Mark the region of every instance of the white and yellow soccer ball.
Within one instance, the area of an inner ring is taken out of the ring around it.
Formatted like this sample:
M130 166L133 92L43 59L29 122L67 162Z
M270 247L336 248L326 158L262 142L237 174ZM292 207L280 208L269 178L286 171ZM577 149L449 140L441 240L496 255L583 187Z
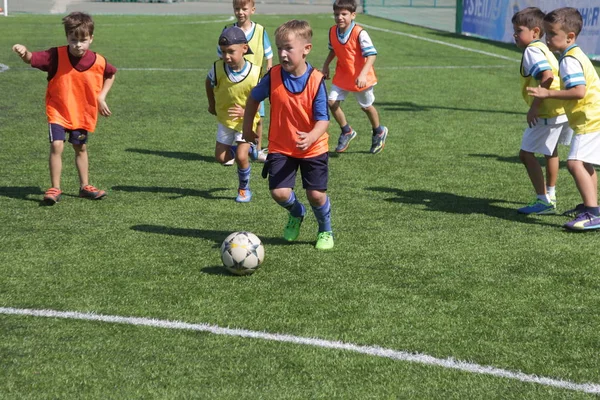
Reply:
M221 245L221 257L224 267L230 272L237 275L251 275L261 265L264 259L264 248L260 239L254 234L250 232L243 231L230 233Z

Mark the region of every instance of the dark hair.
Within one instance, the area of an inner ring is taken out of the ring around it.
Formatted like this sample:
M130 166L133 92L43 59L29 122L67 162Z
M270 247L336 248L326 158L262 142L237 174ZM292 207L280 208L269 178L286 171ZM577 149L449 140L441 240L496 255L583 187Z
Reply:
M540 38L544 33L543 26L543 22L545 15L539 8L535 7L528 7L521 10L514 14L511 21L514 25L519 26L524 26L531 30L536 27L540 29Z
M357 5L356 0L335 0L333 4L333 10L335 11L346 10L352 13L355 13L357 9Z
M583 26L583 20L581 15L577 9L572 7L564 7L552 11L545 16L544 21L552 24L557 23L561 25L561 30L567 33L574 32L576 36L579 36Z
M62 20L65 30L66 35L72 34L76 37L92 36L94 32L94 23L90 15L82 12L73 12L63 18Z
M288 35L292 34L299 37L305 39L309 43L311 43L313 34L312 29L307 21L303 20L298 20L294 19L296 20L291 20L279 26L275 31L275 38L287 38Z

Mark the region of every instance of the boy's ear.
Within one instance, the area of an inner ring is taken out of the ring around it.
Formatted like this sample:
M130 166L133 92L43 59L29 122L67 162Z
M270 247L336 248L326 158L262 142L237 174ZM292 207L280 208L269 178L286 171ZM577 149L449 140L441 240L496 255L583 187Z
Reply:
M93 41L94 37L92 34L90 37L90 45Z
M303 54L306 55L308 55L310 52L312 48L312 43L306 43L304 46L304 50Z
M576 40L576 36L574 32L568 32L567 35L567 43L574 43Z
M534 37L539 39L541 36L541 31L540 27L534 27L532 30L534 34Z

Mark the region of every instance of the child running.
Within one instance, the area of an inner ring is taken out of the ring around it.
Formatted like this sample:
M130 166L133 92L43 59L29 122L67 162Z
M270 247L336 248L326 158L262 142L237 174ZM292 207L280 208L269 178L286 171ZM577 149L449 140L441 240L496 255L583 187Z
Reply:
M535 200L524 207L517 209L520 214L554 214L556 210L556 193L555 189L559 168L557 144L569 145L572 137L572 131L568 125L568 120L561 101L554 99L544 99L534 98L528 95L526 88L534 85L549 89L556 90L560 89L560 80L558 76L558 61L548 48L540 39L544 35L543 24L544 14L538 7L528 7L516 13L512 18L516 46L524 51L520 68L522 97L529 106L527 117L528 127L524 130L519 156L526 169L537 196ZM541 166L534 153L544 154L546 161L546 178L545 182Z
M46 111L50 144L49 167L52 187L47 190L43 198L43 203L53 205L61 199L62 193L61 188L62 156L65 139L73 146L80 184L79 197L97 200L106 197L106 192L89 184L89 165L87 149L88 134L95 130L98 113L106 117L110 116L111 112L106 102L106 97L115 79L116 68L107 62L103 56L89 50L94 38L94 23L90 15L80 12L73 12L62 19L67 39L68 45L37 52L30 52L24 45L14 44L13 49L25 63L48 73L48 84L46 94Z
M242 130L244 118L244 106L252 89L258 84L261 74L261 67L253 64L245 59L244 55L250 52L245 34L240 28L234 26L224 29L218 41L222 54L222 58L214 63L208 74L205 84L209 113L217 116L218 123L215 150L215 159L225 166L231 159L235 159L238 167L238 179L239 183L236 202L245 203L250 202L252 198L252 193L249 186L251 170L248 153L251 145L242 138ZM249 117L252 129L256 129L259 117L256 111ZM233 144L237 144L234 155L232 150Z
M376 58L377 52L367 32L361 27L355 24L357 5L356 0L336 0L333 4L334 15L336 23L329 31L329 53L324 63L322 71L327 80L329 76L329 66L334 57L338 58L328 99L328 103L334 118L341 128L341 132L335 152L341 153L347 150L350 142L357 136L357 132L349 125L340 104L349 93L353 93L361 108L366 114L372 126L372 144L369 152L376 154L383 150L388 133L387 127L381 125L377 109L373 106L375 99L374 90L377 80L373 66Z
M559 70L561 81L561 90L551 90L541 87L527 87L529 95L542 99L557 99L562 100L571 127L575 134L573 138L567 162L567 166L581 195L583 202L565 214L575 213L577 217L563 225L567 230L582 231L600 229L600 207L598 207L598 181L594 165L600 165L600 79L592 63L575 42L583 27L582 16L576 8L566 7L554 10L544 17L544 28L547 44L550 50L560 53Z
M275 38L280 64L273 67L269 72L252 91L246 104L244 123L244 138L249 142L256 137L250 119L256 112L261 101L269 97L271 114L268 139L269 143L269 151L263 172L268 172L271 195L275 201L289 212L289 219L283 233L284 240L295 241L300 233L300 228L306 213L306 207L298 200L294 191L297 170L300 169L303 187L318 223L318 232L315 248L322 250L333 249L334 239L331 224L331 205L327 194L328 174L328 133L329 117L327 107L327 95L323 74L307 63L306 58L312 48L312 30L308 22L299 20L291 20L278 27L275 33Z

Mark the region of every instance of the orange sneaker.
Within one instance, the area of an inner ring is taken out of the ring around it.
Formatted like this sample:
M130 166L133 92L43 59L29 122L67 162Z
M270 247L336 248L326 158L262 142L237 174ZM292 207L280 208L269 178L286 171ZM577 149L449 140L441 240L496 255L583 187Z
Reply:
M49 205L53 205L59 201L60 201L62 193L63 192L59 189L52 187L46 191L44 195L43 200L44 203Z
M91 185L87 185L80 189L79 194L80 197L86 198L94 200L99 200L105 197L106 196L106 192L102 190L100 190Z

